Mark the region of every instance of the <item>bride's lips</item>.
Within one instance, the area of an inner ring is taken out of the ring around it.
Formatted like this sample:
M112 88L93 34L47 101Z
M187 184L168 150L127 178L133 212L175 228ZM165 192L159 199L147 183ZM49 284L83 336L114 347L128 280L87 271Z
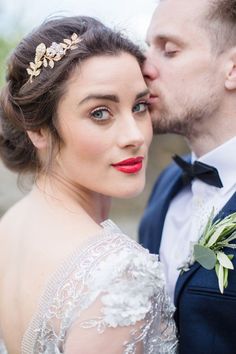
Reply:
M144 157L140 156L139 157L131 158L124 160L114 164L112 164L113 167L119 171L125 173L130 174L139 172L142 168L142 164Z

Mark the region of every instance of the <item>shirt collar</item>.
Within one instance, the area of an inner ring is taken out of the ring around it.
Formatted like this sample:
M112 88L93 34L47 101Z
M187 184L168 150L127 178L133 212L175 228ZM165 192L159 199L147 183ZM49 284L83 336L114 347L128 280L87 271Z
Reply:
M197 160L217 168L219 175L223 184L223 188L220 189L223 194L225 193L234 186L236 185L236 136L218 147L197 159L196 155L193 152L191 158L193 163L196 159Z

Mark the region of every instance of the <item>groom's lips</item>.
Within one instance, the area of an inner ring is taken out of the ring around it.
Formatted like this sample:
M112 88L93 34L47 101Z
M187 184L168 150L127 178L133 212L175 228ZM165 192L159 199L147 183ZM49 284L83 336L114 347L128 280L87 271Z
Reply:
M157 102L157 101L159 97L160 96L154 95L150 95L150 96L148 100L149 103L151 104Z
M119 171L124 173L131 174L139 172L142 168L143 161L144 157L142 156L138 156L140 157L131 158L124 160L114 164L111 165Z

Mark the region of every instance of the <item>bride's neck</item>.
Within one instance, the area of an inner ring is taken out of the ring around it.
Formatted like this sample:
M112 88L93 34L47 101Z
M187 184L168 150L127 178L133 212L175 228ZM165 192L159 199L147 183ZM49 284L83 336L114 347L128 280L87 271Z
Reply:
M108 218L109 213L111 205L111 198L87 189L81 186L74 184L69 181L64 179L57 175L51 176L41 176L38 178L32 191L32 193L35 193L43 197L46 202L61 210L77 214L83 215L84 213L91 217L95 222L99 224L103 221Z

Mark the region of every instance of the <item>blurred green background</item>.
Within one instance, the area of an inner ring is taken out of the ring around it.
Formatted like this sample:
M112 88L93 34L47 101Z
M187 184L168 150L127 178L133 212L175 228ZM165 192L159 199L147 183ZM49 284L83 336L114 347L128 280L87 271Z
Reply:
M154 182L160 172L167 164L171 162L171 156L175 153L182 154L188 151L187 147L183 138L173 135L164 135L160 136L155 136L150 149L150 154L147 172L147 183L144 192L139 196L131 200L113 200L111 217L120 227L132 237L136 239L138 224L146 204ZM0 162L0 216L17 200L26 192L20 190L17 185L17 176L14 174L9 172ZM10 38L4 37L0 37L0 87L4 84L7 58L17 42L21 35L20 33L13 35L11 34Z
M2 37L0 37L0 86L2 86L4 82L6 67L6 59L8 55L13 47L15 43L14 39L13 41L9 39Z

